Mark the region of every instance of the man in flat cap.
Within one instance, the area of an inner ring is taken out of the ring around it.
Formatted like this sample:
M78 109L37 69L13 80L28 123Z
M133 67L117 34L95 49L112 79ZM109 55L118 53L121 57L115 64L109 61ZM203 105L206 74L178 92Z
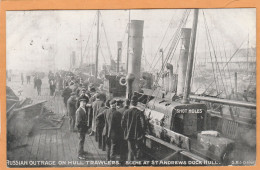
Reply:
M124 99L126 100L122 101L123 103L123 107L118 108L117 110L123 115L124 112L129 109L130 104L130 100L128 99Z
M70 97L69 98L67 102L67 107L70 123L70 130L71 132L75 132L74 128L75 126L75 116L76 116L75 114L77 109L76 106L77 99L76 97L76 93L74 92L72 92Z
M85 96L89 98L90 97L86 94L86 90L83 86L80 90L78 98L76 104L77 109L79 106L79 99L81 96Z
M123 103L124 101L120 99L117 99L116 101L117 103L116 104L117 110L123 108Z
M116 109L116 102L115 100L111 100L110 103L110 109L108 109L102 112L102 113L98 115L101 116L103 115L105 119L105 126L103 130L103 136L106 136L106 146L107 156L107 160L115 160L116 153L116 149L120 149L121 148L116 148L116 144L121 142L123 137L121 125L120 123L122 118L121 112L120 114Z
M138 100L137 96L133 95L131 99L131 105L130 109L126 110L123 115L121 123L124 133L124 138L127 142L128 148L128 161L130 161L137 160L141 154L140 151L145 133L145 129L146 125L145 124L145 120L143 112L136 107L138 102Z
M86 104L87 104L89 100L88 97L84 96L81 96L79 99L80 106L79 107L76 112L76 118L75 127L77 128L79 137L78 154L78 158L81 159L85 159L84 144L85 140L85 136L89 127L89 115L87 107L86 109Z

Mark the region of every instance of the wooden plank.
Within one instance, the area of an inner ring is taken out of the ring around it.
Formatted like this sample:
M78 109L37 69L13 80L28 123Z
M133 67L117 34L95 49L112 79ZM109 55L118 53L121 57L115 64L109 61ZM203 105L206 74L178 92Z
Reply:
M22 142L20 144L26 147L22 148L21 152L19 154L22 156L23 160L26 160L26 158L29 158L28 149L27 150L28 144L27 145L28 138L29 137L25 136L20 140Z
M74 135L77 133L70 132L69 144L71 149L71 154L73 158L73 160L77 160L77 155L78 157L77 153L77 151L78 143L76 141L77 138L78 140L78 135Z
M105 162L106 158L106 152L101 150L101 149L98 148L98 142L95 141L95 137L90 137L90 139L92 143L92 145L93 145L95 149L97 154L98 154L100 160L104 160Z
M14 123L10 124L14 127L13 128L11 132L11 135L13 135L14 139L12 143L11 144L11 148L12 148L18 145L17 144L17 143L19 139L21 136L21 134L19 132L20 129L18 128L18 124L13 121L15 120L11 121Z
M178 152L180 151L180 154L184 155L194 160L199 161L204 161L205 159L200 157L196 155L191 153L192 152L185 151L181 151L182 149L178 147L166 142L162 140L149 135L146 135L145 137L152 140L165 146L168 147L168 148Z
M99 154L98 156L96 149L95 151L95 147L94 147L92 142L90 138L92 137L88 135L86 135L85 142L85 146L84 148L86 152L87 150L88 156L89 154L92 159L90 160L99 160Z
M37 153L37 160L45 160L44 156L44 152L46 147L45 145L46 137L46 130L41 130L41 134L39 144L39 149Z
M39 145L40 137L41 136L40 133L37 133L36 135L35 133L34 140L32 147L31 157L29 158L33 159L37 159L37 154Z
M35 103L28 105L25 106L21 108L15 109L14 110L14 111L18 111L26 109L34 106L43 104L44 103L48 101L45 100L43 101L39 101Z
M58 151L58 157L59 161L64 161L64 155L65 157L63 142L62 136L62 132L61 129L59 130L57 130L57 145L58 149L57 147Z
M28 140L29 138L28 143L28 149L30 156L29 154L28 160L33 160L32 152L33 148L33 144L35 136L33 135L31 136L29 136Z
M37 149L35 157L36 157L36 160L42 160L39 158L40 148L41 144L40 146L41 139L43 138L42 132L43 133L42 131L37 132L39 133L39 142L37 146Z
M44 155L43 155L46 160L50 160L51 153L50 152L50 139L51 141L50 136L50 130L46 130L46 135L45 146Z
M68 132L67 131L66 125L61 128L62 133L63 145L64 146L65 160L68 161L72 160L71 152L70 148L68 144L69 136L70 136ZM67 124L67 118L65 124L65 125Z
M57 137L56 139L57 132L56 131L58 130L50 130L52 131L51 134L51 160L53 160L57 161L58 159L58 152L56 144L57 142Z

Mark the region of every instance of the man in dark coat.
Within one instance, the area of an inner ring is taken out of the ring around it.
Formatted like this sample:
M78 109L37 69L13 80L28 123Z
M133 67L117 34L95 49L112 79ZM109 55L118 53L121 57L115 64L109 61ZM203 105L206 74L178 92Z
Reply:
M50 89L50 95L53 96L56 88L56 83L54 77L52 77L49 79Z
M36 81L35 79L35 84L37 91L38 95L41 95L41 87L42 83L41 79L37 76Z
M130 105L130 100L129 99L125 99L124 102L124 106L116 110L118 110L123 116L124 111L128 110Z
M128 161L130 161L137 160L140 156L141 153L140 152L142 145L143 140L145 133L145 129L146 125L145 124L145 120L143 112L139 110L136 106L137 106L138 100L137 96L133 96L131 99L131 108L129 109L124 112L121 124L124 132L124 139L127 140L128 146Z
M36 89L36 85L37 75L36 73L34 76L34 89Z
M67 107L70 123L70 130L71 132L75 132L74 128L75 126L75 114L77 109L76 108L76 93L74 92L72 92L70 97L67 102Z
M110 100L107 100L105 104L106 105L98 109L98 114L96 118L97 133L98 147L100 149L102 148L103 151L107 150L106 149L106 140L105 136L102 135L105 124L105 118L104 114L102 114L104 111L110 108Z
M116 108L116 102L117 101L113 100L111 101L110 102L110 109L108 109L102 112L99 116L104 115L105 121L105 127L104 127L102 135L105 136L106 136L106 142L107 160L115 160L116 153L116 149L120 149L121 148L116 148L116 144L121 142L123 138L123 137L121 125L120 123L122 118L122 114L117 111Z
M116 102L117 102L116 106L117 110L123 108L123 103L124 101L120 99L117 99Z
M128 151L127 146L128 148L127 142L126 140L122 140L121 144L120 145L121 162L125 162L127 159L127 153ZM122 118L123 116L125 111L129 109L130 104L130 100L129 99L125 99L124 102L124 106L116 110L122 114Z
M104 106L105 104L105 100L103 99L102 101L102 94L98 93L96 96L96 100L92 103L92 112L93 114L92 119L93 117L92 122L92 133L96 134L95 135L95 138L97 142L96 126L96 117L98 113L97 114L98 109Z
M89 100L88 101L88 102L86 106L86 110L87 109L89 113L88 116L88 121L89 119L88 124L89 128L91 128L92 120L91 122L93 114L91 114L92 112L92 105L91 105ZM86 89L82 88L84 89L81 89L81 93L80 95L76 100L76 108L79 108L80 104L79 99L84 96L88 98L88 100L89 98L86 93Z
M82 87L79 93L79 96L77 97L84 96L85 96L89 98L87 94L86 93L86 89ZM76 104L76 108L80 107L79 106L79 101L77 100Z
M63 90L62 95L65 107L67 108L67 102L72 92L72 88L71 90L69 86L65 86L67 87ZM68 114L68 109L67 111L67 116Z
M96 130L97 138L99 149L103 149L101 150L105 151L106 144L105 143L106 139L105 141L105 136L102 135L105 123L105 118L103 113L102 115L102 112L110 108L110 100L107 100L105 104L106 105L98 109L98 114L96 118Z
M84 148L85 136L87 131L89 127L89 121L88 117L89 113L87 107L86 109L86 104L87 104L89 100L86 96L82 96L79 98L80 106L76 112L76 118L75 127L77 128L79 137L78 154L78 158L81 159L85 159L85 156L86 152L84 152Z

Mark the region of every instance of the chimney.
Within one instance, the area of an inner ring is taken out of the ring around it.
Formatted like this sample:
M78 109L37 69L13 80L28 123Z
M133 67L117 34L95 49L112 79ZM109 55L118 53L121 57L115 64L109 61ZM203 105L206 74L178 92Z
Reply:
M126 78L128 83L133 83L127 85L127 97L130 97L133 93L135 91L139 91L140 89L139 85L140 83L141 61L142 49L143 31L144 21L142 20L131 20L129 34L129 51L128 68L128 73L127 78Z
M169 73L168 76L169 85L167 86L169 86L168 89L169 92L173 92L174 90L174 84L175 84L174 80L173 69L173 65L169 63L167 63L166 67Z
M180 52L180 56L178 66L178 80L177 91L177 95L182 95L185 83L186 74L188 58L189 51L190 39L191 33L191 29L189 28L182 28L182 38L181 36L182 42L182 46Z
M118 74L120 71L119 67L120 67L121 58L122 50L122 41L118 41L117 44L118 47L117 52L118 52L117 59L117 69L116 70Z

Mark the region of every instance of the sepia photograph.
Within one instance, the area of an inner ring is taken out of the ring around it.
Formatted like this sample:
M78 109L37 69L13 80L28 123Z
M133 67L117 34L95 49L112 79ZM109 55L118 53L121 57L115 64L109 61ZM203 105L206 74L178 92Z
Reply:
M7 157L6 166L10 168L19 167L105 167L166 166L256 166L256 160L256 8L217 8L197 9L128 9L106 10L32 10L6 11L6 151Z

